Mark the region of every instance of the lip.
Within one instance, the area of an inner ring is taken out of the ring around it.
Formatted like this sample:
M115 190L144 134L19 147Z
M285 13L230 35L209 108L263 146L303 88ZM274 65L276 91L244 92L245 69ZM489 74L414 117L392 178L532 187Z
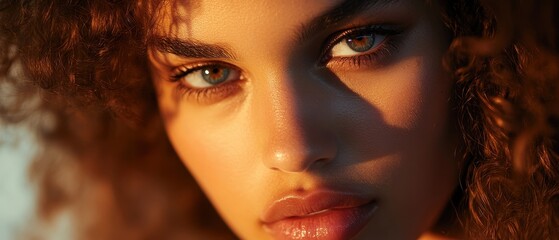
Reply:
M332 191L315 191L308 194L294 194L286 196L272 203L260 218L265 230L271 234L276 239L348 239L356 235L367 223L377 208L377 204L376 200L363 194Z

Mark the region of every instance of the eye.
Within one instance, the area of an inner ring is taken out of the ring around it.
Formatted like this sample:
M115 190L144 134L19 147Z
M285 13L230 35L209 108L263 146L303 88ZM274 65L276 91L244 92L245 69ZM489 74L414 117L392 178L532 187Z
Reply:
M376 33L369 31L370 32L363 31L365 32L361 32L355 33L351 33L341 38L331 49L330 53L330 57L334 58L339 57L347 57L363 55L367 54L376 50L386 38L386 35Z
M200 89L213 87L224 83L230 81L238 80L242 77L239 69L228 66L224 64L210 64L212 65L207 65L184 70L179 68L179 73L173 76L174 79L181 82L186 88Z

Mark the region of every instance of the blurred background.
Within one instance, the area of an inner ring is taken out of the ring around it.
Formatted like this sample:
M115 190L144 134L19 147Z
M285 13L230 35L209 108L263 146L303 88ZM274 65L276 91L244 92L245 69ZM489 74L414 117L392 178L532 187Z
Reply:
M29 178L28 169L37 146L34 141L31 134L23 127L7 127L0 124L0 240L25 239L70 239L69 237L71 222L69 215L61 214L57 216L56 221L48 225L43 225L36 220L34 216L36 198L34 187Z
M0 125L0 239L19 239L18 235L25 231L26 225L33 222L33 217L35 198L33 188L29 180L27 170L36 149L31 136L23 127L8 127Z

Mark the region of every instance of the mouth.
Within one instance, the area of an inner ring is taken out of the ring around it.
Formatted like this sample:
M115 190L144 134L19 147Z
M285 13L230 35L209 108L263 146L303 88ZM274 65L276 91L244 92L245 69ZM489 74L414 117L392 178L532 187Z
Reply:
M358 234L365 226L373 215L377 207L377 201L370 197L365 196L361 194L329 191L317 191L306 195L289 195L274 202L264 213L261 218L264 229L275 239L348 239Z

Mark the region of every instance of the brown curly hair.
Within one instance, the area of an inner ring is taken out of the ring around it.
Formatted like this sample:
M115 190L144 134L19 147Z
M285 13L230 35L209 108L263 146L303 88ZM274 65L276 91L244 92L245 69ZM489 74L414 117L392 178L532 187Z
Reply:
M150 18L159 6L159 1L71 0L0 1L0 86L10 91L0 91L3 100L0 104L0 123L32 123L43 146L31 169L31 175L39 187L39 214L48 220L61 209L70 208L77 218L77 238L89 239L94 232L97 239L178 239L188 236L192 238L235 238L226 228L178 159L164 133L148 71L146 54L150 28L155 20ZM448 209L450 218L441 218L441 226L452 225L462 231L465 238L478 239L553 239L559 236L559 37L559 4L551 0L537 2L486 0L432 1L428 3L438 9L452 41L443 62L455 81L451 99L461 139L455 158L462 163L461 182ZM450 234L452 227L440 227L439 232Z

